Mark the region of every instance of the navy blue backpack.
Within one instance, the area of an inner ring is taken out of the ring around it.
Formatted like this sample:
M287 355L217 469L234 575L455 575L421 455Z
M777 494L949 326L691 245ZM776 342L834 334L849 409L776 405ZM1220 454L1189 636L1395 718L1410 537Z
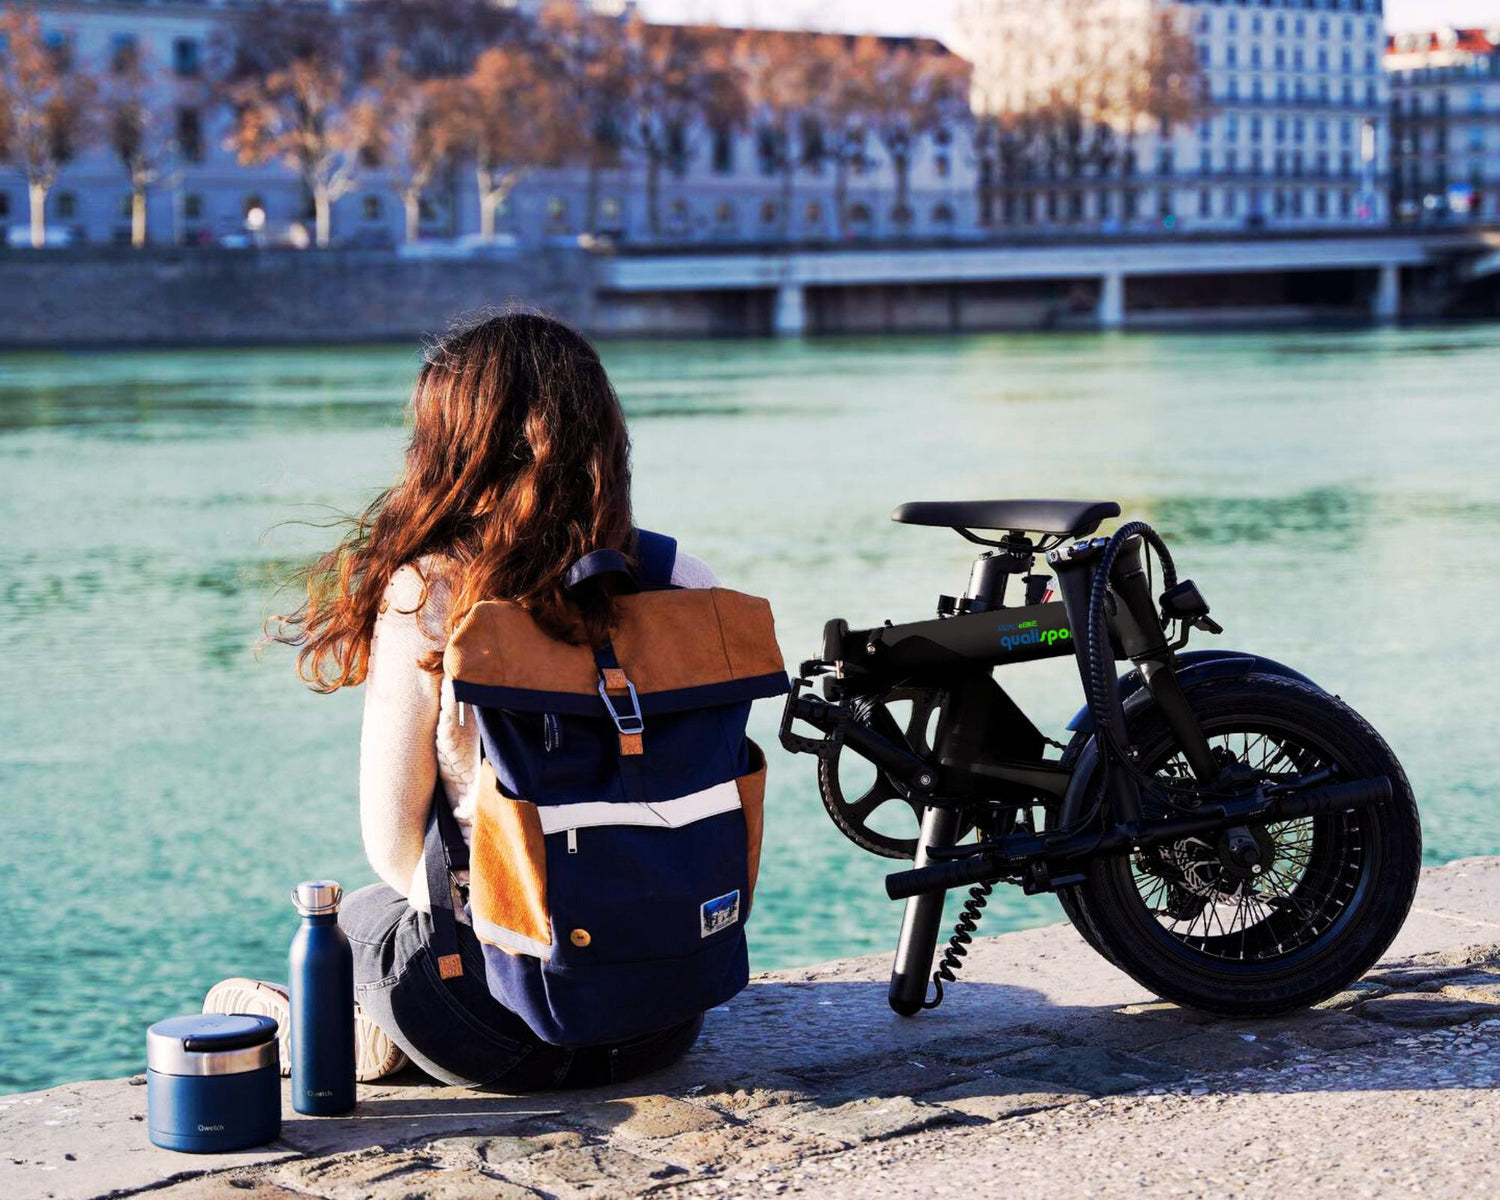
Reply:
M426 852L438 971L446 978L463 972L453 935L451 870L469 865L468 917L483 946L488 989L546 1042L569 1047L614 1042L663 1029L731 999L749 980L745 932L760 854L766 762L745 731L752 700L786 693L788 684L767 601L726 589L671 588L675 541L642 531L637 536L635 568L618 551L595 551L573 566L570 587L604 573L619 573L633 588L617 597L618 624L609 642L597 649L555 640L515 603L494 600L477 604L456 629L445 652L445 674L479 726L483 758L477 808L467 853L448 804L437 796Z

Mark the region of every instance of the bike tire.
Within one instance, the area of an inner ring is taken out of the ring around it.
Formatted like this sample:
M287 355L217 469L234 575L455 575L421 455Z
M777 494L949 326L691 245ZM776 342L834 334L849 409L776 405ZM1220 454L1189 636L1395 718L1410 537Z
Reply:
M1421 830L1414 798L1403 768L1379 734L1343 700L1299 681L1279 676L1251 674L1201 683L1188 691L1192 706L1209 737L1266 729L1284 756L1288 745L1329 761L1345 779L1386 775L1394 787L1391 801L1349 813L1307 819L1308 853L1292 895L1260 925L1249 925L1240 935L1241 955L1250 935L1282 952L1281 929L1294 928L1305 907L1312 908L1312 891L1296 898L1316 862L1330 908L1344 888L1353 895L1315 936L1316 921L1303 923L1308 942L1279 958L1247 962L1228 959L1234 936L1211 934L1211 925L1196 939L1180 939L1160 917L1181 923L1148 903L1132 870L1132 855L1096 860L1062 903L1077 928L1099 952L1159 998L1229 1017L1261 1017L1310 1006L1342 990L1372 967L1397 936L1412 903L1421 867ZM1171 758L1175 742L1158 708L1149 705L1132 720L1131 737L1148 769Z

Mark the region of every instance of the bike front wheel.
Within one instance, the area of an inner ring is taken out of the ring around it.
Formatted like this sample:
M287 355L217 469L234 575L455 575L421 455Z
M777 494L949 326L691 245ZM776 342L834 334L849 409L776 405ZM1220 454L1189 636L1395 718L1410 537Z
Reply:
M1343 780L1385 776L1392 782L1392 800L1381 805L1249 828L1261 851L1255 868L1240 867L1217 836L1193 838L1095 862L1068 896L1067 913L1094 948L1163 999L1228 1016L1264 1016L1314 1004L1340 991L1374 965L1398 933L1412 902L1421 866L1421 833L1415 802L1403 769L1383 740L1348 704L1298 680L1253 674L1208 682L1189 690L1190 702L1217 757L1255 770L1270 780L1331 769ZM1155 706L1143 710L1130 730L1144 769L1167 783L1190 784L1192 773Z

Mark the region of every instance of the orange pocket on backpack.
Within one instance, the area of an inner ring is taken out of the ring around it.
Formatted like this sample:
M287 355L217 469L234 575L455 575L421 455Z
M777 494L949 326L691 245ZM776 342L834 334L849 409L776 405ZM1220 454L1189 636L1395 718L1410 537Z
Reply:
M472 833L471 862L470 914L476 934L485 942L511 952L548 955L552 942L550 913L547 902L547 874L544 836L535 804L509 797L499 791L493 771L485 764Z
M747 839L747 876L750 895L747 899L746 909L748 913L756 883L764 829L764 802L767 772L767 761L761 749L753 740L749 742L753 771L735 780L745 820Z

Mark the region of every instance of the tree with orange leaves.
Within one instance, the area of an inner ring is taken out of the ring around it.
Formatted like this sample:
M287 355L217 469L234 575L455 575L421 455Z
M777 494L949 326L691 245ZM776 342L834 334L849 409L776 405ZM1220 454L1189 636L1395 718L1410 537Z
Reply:
M69 45L49 45L42 35L37 17L30 12L12 11L0 15L0 37L7 47L0 57L0 160L13 161L26 176L30 208L30 241L38 249L46 245L45 203L59 172L80 146L91 138L94 130L92 106L97 93L96 84L73 66Z
M479 197L482 239L494 239L498 212L518 184L534 168L558 165L576 143L579 116L576 101L554 64L537 51L521 43L506 43L483 50L467 78L446 85L456 146L473 160Z
M355 22L321 9L296 9L264 3L239 22L235 63L225 88L236 117L229 143L243 164L282 163L299 176L313 202L316 245L326 247L331 242L333 205L355 187L365 161L379 158L389 142L380 92L362 68L372 59L368 46L361 45Z
M807 115L815 122L820 135L809 151L809 156L832 164L834 172L834 204L839 236L847 236L849 225L848 182L851 171L865 169L870 163L869 142L881 104L877 88L886 50L880 39L872 35L851 36L830 34L813 36L805 43L809 76L809 101Z
M883 60L876 63L874 127L890 161L895 181L894 221L902 232L909 228L912 217L910 201L910 177L913 155L923 139L943 133L968 114L968 75L966 63L933 47L899 44L891 46Z
M404 69L397 54L389 54L380 85L387 136L392 150L390 172L403 205L405 241L414 242L420 239L423 203L432 185L451 165L462 140L462 106L458 101L456 84L448 79L416 79Z
M715 30L671 25L652 26L633 13L625 25L627 56L624 143L644 159L647 223L652 238L661 234L660 196L662 171L666 166L682 171L692 158L694 138L706 128L735 130L744 123L745 97L731 42Z
M779 228L782 239L788 238L796 175L807 147L798 147L797 124L814 98L818 72L810 56L804 52L802 37L779 31L745 30L736 39L733 54L744 89L746 113L755 134L759 155L766 169L780 178Z

